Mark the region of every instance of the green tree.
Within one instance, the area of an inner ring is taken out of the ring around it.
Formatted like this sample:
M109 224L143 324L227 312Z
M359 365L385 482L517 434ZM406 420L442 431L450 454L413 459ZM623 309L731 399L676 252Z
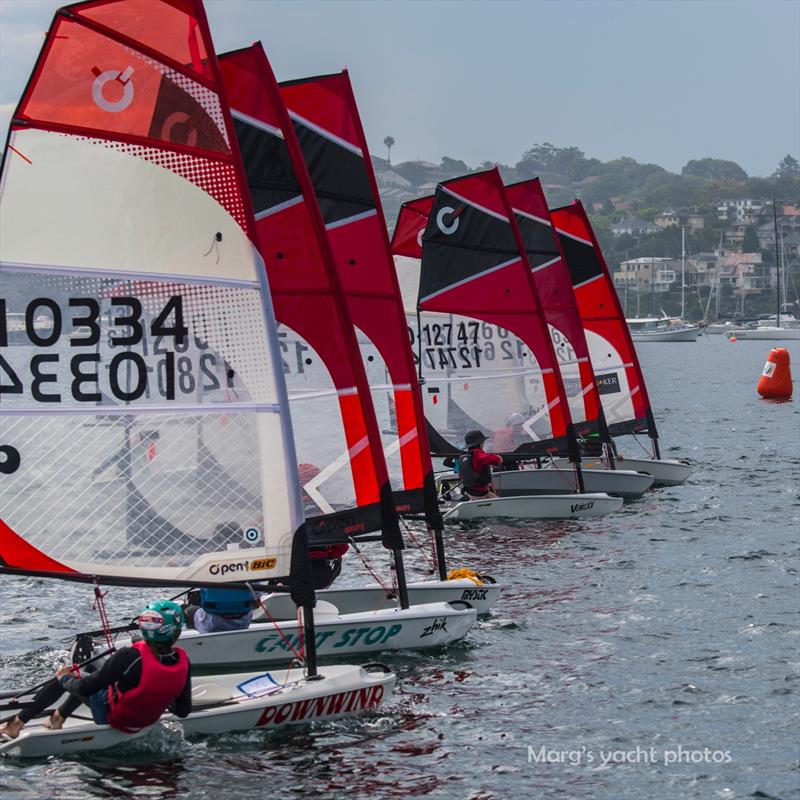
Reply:
M761 248L755 227L753 226L748 226L745 231L742 243L742 253L759 253Z
M462 175L468 173L470 170L467 164L462 160L455 159L445 156L441 158L440 165L443 170L454 175Z
M580 180L592 174L603 165L596 159L587 159L582 151L576 147L557 147L549 142L535 145L524 153L521 160L516 166L517 173L524 178L536 177L542 173L553 173L565 176L573 180Z
M800 176L800 162L790 154L787 154L781 161L772 176L777 178L792 177L796 178Z
M611 216L615 211L615 207L610 198L606 198L603 204L602 209L600 213L605 216Z
M745 181L748 177L744 169L735 162L722 159L705 158L696 160L690 160L681 170L681 175L689 175L710 180L724 180Z

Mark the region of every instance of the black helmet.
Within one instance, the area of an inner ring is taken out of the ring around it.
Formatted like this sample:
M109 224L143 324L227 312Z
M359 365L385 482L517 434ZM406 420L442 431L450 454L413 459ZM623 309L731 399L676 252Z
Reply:
M480 446L488 438L479 430L471 430L465 436L465 443L468 448Z

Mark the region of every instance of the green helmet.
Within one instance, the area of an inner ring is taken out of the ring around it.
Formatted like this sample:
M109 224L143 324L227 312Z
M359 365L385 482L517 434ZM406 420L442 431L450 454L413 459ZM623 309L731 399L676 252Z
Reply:
M141 612L136 621L142 636L146 641L170 643L176 639L180 633L184 623L182 608L174 602L169 600L157 600L148 604L146 608Z

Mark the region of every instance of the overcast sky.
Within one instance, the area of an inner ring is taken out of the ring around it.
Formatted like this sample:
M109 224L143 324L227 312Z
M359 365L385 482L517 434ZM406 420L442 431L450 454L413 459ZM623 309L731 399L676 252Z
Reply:
M372 151L385 157L384 137L394 136L393 162L419 158L437 162L446 155L475 165L487 160L514 164L533 143L548 141L559 146L575 145L601 160L627 155L677 171L690 159L709 156L735 160L751 175L770 175L783 155L800 152L800 0L548 0L508 2L504 0L205 0L216 46L221 53L261 38L279 81L349 68ZM28 77L55 8L65 3L52 0L0 0L0 99L3 131Z

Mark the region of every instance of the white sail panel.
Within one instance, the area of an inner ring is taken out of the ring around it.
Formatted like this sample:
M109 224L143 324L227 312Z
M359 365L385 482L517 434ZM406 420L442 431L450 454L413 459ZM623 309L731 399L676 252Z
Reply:
M421 360L422 388L426 417L441 436L454 447L463 448L465 433L479 428L487 435L489 448L499 452L512 452L522 445L552 438L552 430L541 370L535 358L521 340L505 328L463 316L424 312L418 333L416 315L409 315L408 322L413 348Z
M282 456L282 406L275 382L260 288L101 278L44 273L2 266L5 301L4 318L25 319L25 331L2 348L0 442L19 455L19 468L2 476L4 522L36 550L74 570L123 578L208 581L287 575L292 539L301 514L289 490L296 465Z
M3 262L70 268L249 281L257 281L257 254L237 221L204 187L219 186L221 195L225 184L235 180L232 166L182 154L107 140L36 130L14 131L9 142L16 152L8 151L3 176L3 195L9 199L0 206L0 238ZM224 195L235 197L229 190Z
M631 389L627 376L627 371L632 365L626 365L619 353L608 340L586 328L586 339L605 417L608 424L623 423L635 418Z
M341 396L357 394L355 387L336 387L325 363L310 343L286 325L278 325L278 332L282 367L287 386L296 451L298 472L305 516L316 516L355 507L357 494L347 440L342 419Z

